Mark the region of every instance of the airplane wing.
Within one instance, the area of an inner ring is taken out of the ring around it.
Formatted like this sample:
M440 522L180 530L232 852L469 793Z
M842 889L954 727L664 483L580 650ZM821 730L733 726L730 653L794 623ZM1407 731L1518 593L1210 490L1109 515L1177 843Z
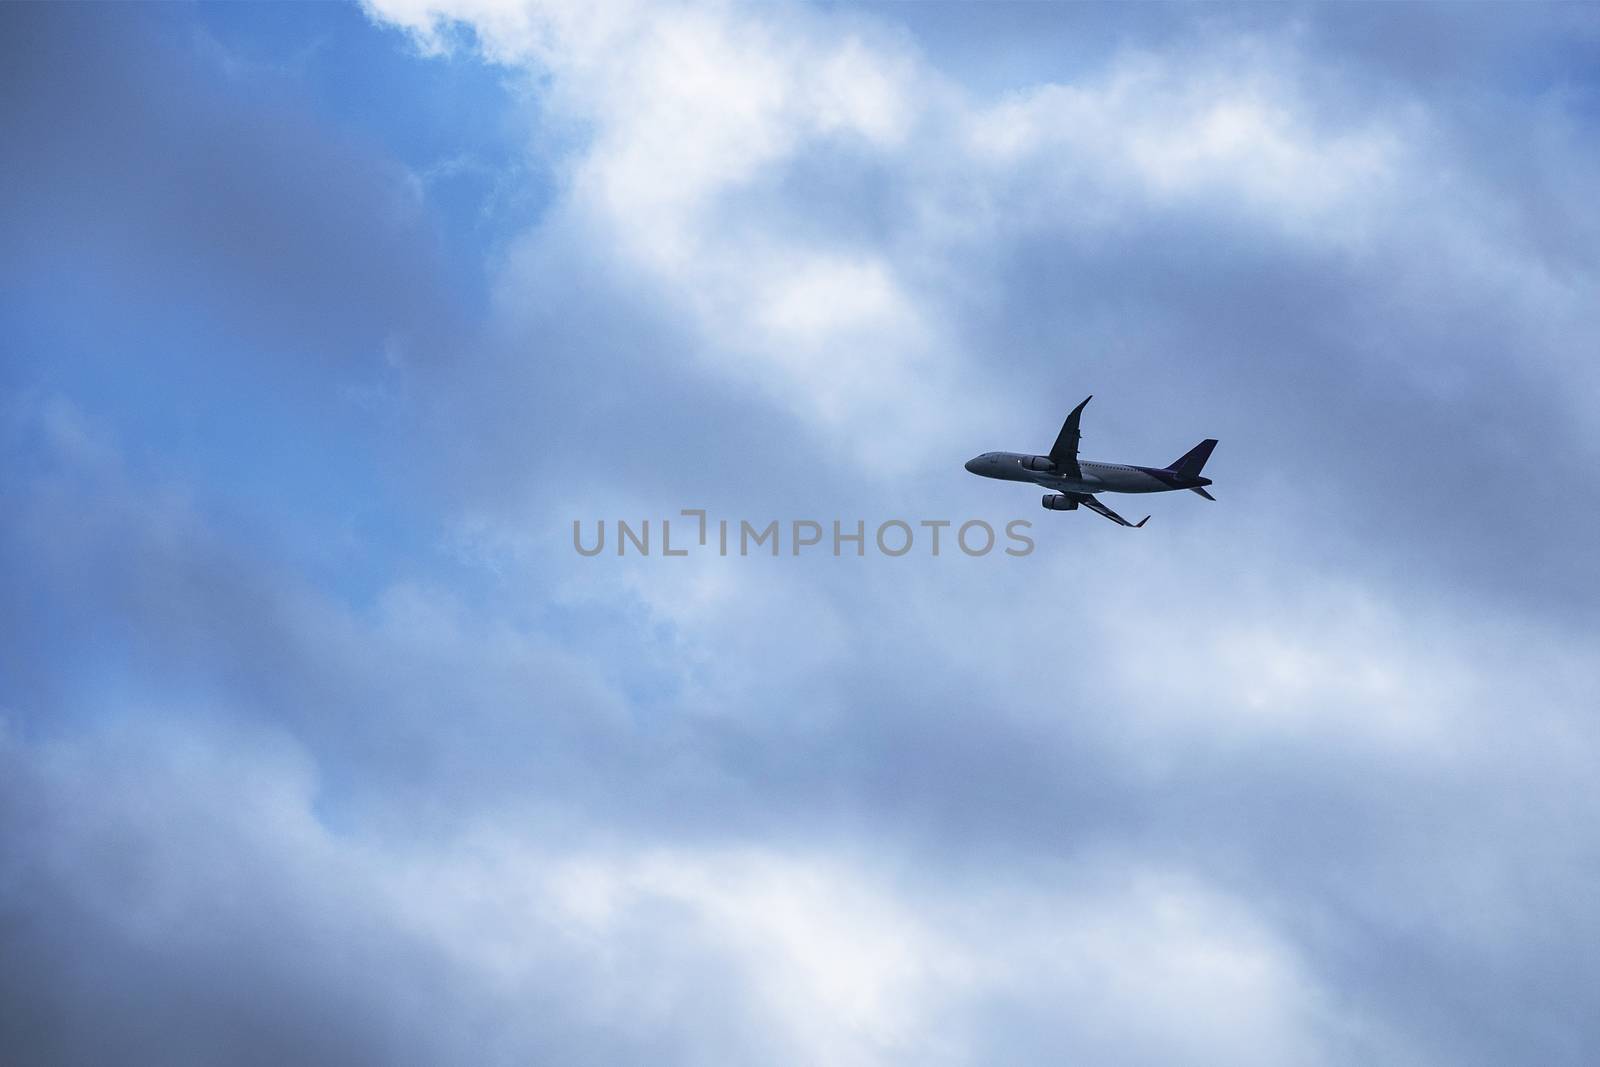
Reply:
M1054 464L1057 472L1072 478L1081 478L1081 470L1078 463L1078 453L1081 436L1079 427L1082 411L1093 395L1082 402L1068 415L1048 456Z
M1077 500L1079 504L1090 509L1107 518L1125 527L1136 528L1142 527L1150 516L1148 515L1137 523L1131 523L1089 494L1068 494Z

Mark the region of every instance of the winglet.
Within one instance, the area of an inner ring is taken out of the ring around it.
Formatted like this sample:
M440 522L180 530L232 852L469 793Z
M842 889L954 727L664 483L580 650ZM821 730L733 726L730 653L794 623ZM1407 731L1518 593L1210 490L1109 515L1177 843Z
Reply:
M1148 520L1150 516L1148 515L1143 519L1138 522L1139 523L1134 524L1134 528L1138 528L1143 527Z

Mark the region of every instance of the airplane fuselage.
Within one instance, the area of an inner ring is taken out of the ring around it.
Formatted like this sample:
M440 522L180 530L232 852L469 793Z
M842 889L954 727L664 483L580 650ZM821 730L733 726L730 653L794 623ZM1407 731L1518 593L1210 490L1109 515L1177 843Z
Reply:
M1185 478L1168 469L1090 461L1079 461L1080 477L1070 477L1057 472L1049 457L1009 452L989 452L974 458L964 468L974 474L995 479L1034 483L1052 491L1091 494L1104 492L1127 493L1148 493L1174 491L1212 484L1207 478Z

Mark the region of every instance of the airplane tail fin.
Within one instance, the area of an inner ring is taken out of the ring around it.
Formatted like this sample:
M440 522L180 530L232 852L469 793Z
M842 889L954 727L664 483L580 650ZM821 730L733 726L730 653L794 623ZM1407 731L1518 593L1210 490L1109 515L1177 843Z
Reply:
M1206 439L1169 465L1166 469L1184 478L1197 478L1218 442L1214 439Z

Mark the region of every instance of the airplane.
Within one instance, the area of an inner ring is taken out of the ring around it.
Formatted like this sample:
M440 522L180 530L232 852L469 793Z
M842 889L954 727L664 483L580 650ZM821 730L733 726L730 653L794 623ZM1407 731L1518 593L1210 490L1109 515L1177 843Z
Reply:
M1133 528L1143 527L1149 516L1133 524L1095 498L1100 492L1149 493L1188 489L1209 500L1216 500L1204 487L1214 483L1200 474L1218 441L1208 438L1164 468L1079 461L1080 417L1092 394L1069 413L1051 450L1046 456L1004 452L987 452L966 462L965 470L984 477L1013 481L1032 482L1052 491L1041 499L1046 510L1067 511L1083 506L1123 526Z

